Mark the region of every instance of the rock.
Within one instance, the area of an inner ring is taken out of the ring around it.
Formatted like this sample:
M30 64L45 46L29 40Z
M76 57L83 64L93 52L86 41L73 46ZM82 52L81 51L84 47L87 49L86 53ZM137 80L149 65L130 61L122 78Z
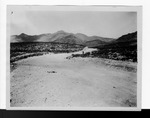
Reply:
M47 71L47 73L58 73L55 71Z

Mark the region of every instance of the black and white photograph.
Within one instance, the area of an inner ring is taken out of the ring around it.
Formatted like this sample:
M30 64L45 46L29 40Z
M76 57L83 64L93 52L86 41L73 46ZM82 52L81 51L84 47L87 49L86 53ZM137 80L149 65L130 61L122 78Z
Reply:
M105 110L109 109L113 110L140 110L141 96L141 74L140 70L141 56L141 36L140 7L126 7L120 6L116 7L110 6L62 6L40 5L8 5L7 8L7 85L7 107L10 109L50 109L58 110L56 109L75 110Z

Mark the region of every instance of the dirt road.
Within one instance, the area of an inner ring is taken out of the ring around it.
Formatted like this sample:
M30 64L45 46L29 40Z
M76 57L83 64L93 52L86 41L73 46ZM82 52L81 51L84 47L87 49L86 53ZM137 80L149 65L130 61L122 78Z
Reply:
M71 54L47 54L42 56L32 57L21 60L17 62L17 68L11 72L10 84L11 100L11 107L33 107L52 107L56 106L63 107L95 107L112 107L123 106L127 107L132 106L136 106L136 99L137 79L136 72L132 72L126 71L119 69L111 68L103 64L101 59L95 58L80 58L82 57L67 59L65 58Z

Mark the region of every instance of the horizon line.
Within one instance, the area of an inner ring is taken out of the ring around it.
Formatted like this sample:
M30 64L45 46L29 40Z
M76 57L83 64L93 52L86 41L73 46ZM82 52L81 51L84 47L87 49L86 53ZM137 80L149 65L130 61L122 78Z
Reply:
M47 33L35 34L28 34L23 32L19 34L14 34L9 36L19 35L23 34L31 36L41 35L46 34L53 34L61 31L66 33L73 34L82 34L87 36L90 37L96 36L104 38L109 38L116 39L124 35L127 35L128 34L137 32L137 30L132 32L129 32L125 34L123 34L120 36L116 38L108 37L96 35L90 35L90 36L86 34L82 33L78 33L80 32L76 33L67 32L64 30L59 30L57 31L52 33L48 33L47 31Z

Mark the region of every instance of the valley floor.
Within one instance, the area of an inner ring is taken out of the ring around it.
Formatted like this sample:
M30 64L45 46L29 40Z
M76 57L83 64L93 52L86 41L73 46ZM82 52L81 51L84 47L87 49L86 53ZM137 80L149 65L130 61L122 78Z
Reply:
M119 107L117 106L124 107L136 107L137 103L136 101L137 95L137 77L136 72L130 71L125 70L116 68L110 65L104 63L112 60L106 60L98 58L82 58L82 57L67 59L65 58L71 55L71 53L65 53L63 54L48 54L40 56L32 57L18 61L16 62L17 66L10 74L10 106L13 107L73 107ZM129 63L135 69L138 63ZM126 65L126 64L130 62L122 63L122 64Z

